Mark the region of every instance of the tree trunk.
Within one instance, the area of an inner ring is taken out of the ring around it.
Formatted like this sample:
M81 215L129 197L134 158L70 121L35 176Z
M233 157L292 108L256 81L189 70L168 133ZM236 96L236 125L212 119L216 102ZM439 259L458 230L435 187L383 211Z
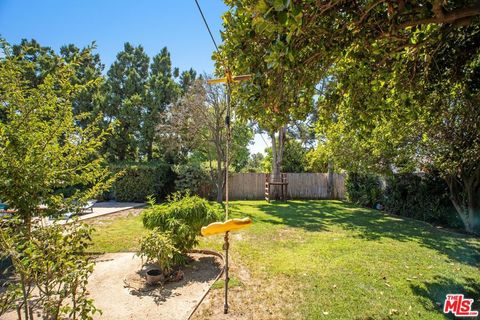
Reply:
M23 217L23 225L25 226L27 235L26 235L28 240L29 239L31 238L32 224L32 218L33 220L32 214L30 211L26 211L22 212L20 209L18 213L20 217Z
M334 178L333 163L332 161L328 161L328 174L327 191L327 195L328 199L334 199Z
M450 198L458 214L464 225L465 230L470 233L478 235L480 234L480 168L478 168L472 176L461 178L454 176L450 176L446 178L447 183L450 191Z
M277 181L281 181L281 169L285 140L286 130L286 126L284 126L279 129L278 134L278 141L274 132L270 134L272 142L272 167L271 182ZM270 193L272 199L277 199L279 194L279 190L280 190L279 186L272 186Z
M221 158L222 157L217 157L218 160L217 161L217 179L216 177L217 196L216 200L218 203L222 203L223 201L223 195L224 177L225 175L222 169L222 161L219 161Z
M147 150L147 161L151 161L153 157L153 141L149 141L148 143Z

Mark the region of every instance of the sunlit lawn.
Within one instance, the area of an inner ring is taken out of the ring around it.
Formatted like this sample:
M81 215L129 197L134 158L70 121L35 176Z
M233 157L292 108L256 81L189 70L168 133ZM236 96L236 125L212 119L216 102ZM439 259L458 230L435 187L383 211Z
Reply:
M89 222L94 224L95 230L93 237L93 244L89 250L95 252L110 252L133 251L137 251L139 247L139 240L147 231L143 226L140 215L129 214L128 216L111 219L100 219L90 220Z
M248 291L248 309L237 300L233 290L231 307L233 316L245 312L257 318L290 318L294 316L309 319L325 318L336 319L443 319L441 307L447 293L462 293L477 300L473 308L480 309L480 239L438 230L421 222L387 215L380 212L356 207L339 201L293 201L269 204L264 201L236 201L231 205L233 217L251 216L255 224L248 229L233 235L231 244L232 258L232 275L235 279L236 291ZM139 217L119 218L98 226L94 239L93 251L130 251L138 248L138 239L144 231ZM199 318L206 317L220 305L221 290L214 290L213 297L201 310ZM201 240L201 247L221 250L222 236L217 236ZM246 280L233 273L241 268L248 270L249 276ZM269 312L255 313L261 307Z

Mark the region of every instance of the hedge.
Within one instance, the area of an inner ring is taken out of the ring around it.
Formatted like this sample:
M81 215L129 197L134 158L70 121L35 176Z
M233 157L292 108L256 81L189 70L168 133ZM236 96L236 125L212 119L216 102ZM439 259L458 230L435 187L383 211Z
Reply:
M187 191L193 194L201 196L209 199L212 198L212 194L213 187L212 182L207 172L202 168L200 164L196 163L190 163L186 164L176 165L172 168L175 174L175 183L174 183L176 191L185 192Z
M387 212L453 228L461 228L462 224L449 198L449 192L448 187L438 174L433 172L424 174L396 174L386 179L386 187L382 188L381 177L371 174L349 173L345 183L347 194L347 200L353 203L366 207L374 208L378 204L382 205Z
M371 174L366 174L350 172L347 176L345 181L346 195L347 200L355 204L365 207L369 207L371 208L382 201L382 190L380 178L378 176Z
M109 198L118 201L141 202L146 201L148 196L152 195L158 200L165 197L173 188L174 175L169 164L159 161L145 163L118 163L109 165L113 174L120 173L120 175L113 184L110 193Z
M462 224L454 207L449 198L449 190L447 184L435 173L422 174L424 175L410 174L398 174L387 179L387 186L384 192L383 201L386 211L399 215L446 226L457 228L461 228Z

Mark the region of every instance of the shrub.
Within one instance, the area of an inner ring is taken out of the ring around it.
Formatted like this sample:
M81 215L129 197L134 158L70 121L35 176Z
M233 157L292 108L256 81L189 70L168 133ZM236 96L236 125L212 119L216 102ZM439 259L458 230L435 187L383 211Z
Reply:
M152 195L158 199L163 198L172 187L173 175L169 165L163 162L158 161L147 163L122 163L111 165L111 172L121 174L112 185L112 198L118 201L125 201L142 202L146 200L148 195Z
M175 190L182 192L190 191L194 194L198 194L203 195L203 191L204 187L211 184L210 177L201 166L200 164L194 163L187 164L177 165L173 169L176 175L175 184Z
M150 262L156 264L162 271L164 275L168 274L176 263L174 259L174 255L180 253L174 246L172 237L171 233L165 232L161 232L159 229L155 229L147 235L141 239L140 244L140 250L138 255L148 263Z
M356 204L367 207L371 207L378 203L383 204L385 211L395 214L433 223L456 228L461 228L462 224L449 198L449 192L448 187L445 182L441 179L437 173L415 174L410 173L406 174L398 174L388 177L386 184L386 188L382 190L379 177L371 174L367 174L349 173L346 180L345 184L347 192L347 199Z
M93 304L93 300L89 296L87 289L88 279L93 270L94 265L86 255L86 249L90 243L92 228L86 224L74 223L63 225L53 225L33 229L31 233L20 227L21 223L12 219L11 221L2 223L0 230L0 259L4 257L10 257L12 262L12 271L17 281L10 283L0 295L0 317L4 313L17 308L24 314L23 318L29 319L30 312L33 312L32 306L37 307L42 319L93 319L92 315L98 311Z
M461 227L462 225L450 200L448 187L444 181L435 173L429 173L421 176L414 174L400 174L393 176L388 179L384 197L385 208L388 212L416 219L448 226L453 227Z
M358 205L366 207L373 207L377 203L381 202L382 198L382 190L380 180L378 176L370 174L365 174L350 172L352 173L348 173L345 183L346 193L347 200Z
M212 205L207 201L197 196L191 196L187 194L176 193L170 197L167 203L160 205L155 205L145 211L143 215L143 223L145 227L152 230L156 229L160 232L166 232L171 234L174 247L179 251L173 255L177 263L181 263L185 253L192 249L198 242L197 238L200 233L201 227L220 219L220 212L217 207Z

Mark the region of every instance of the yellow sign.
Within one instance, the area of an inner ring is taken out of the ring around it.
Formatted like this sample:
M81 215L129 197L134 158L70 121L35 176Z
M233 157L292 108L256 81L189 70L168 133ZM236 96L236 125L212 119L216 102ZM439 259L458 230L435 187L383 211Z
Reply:
M202 227L201 232L202 236L207 236L226 232L239 230L249 226L252 224L252 220L249 217L241 219L231 219L224 222L216 222L212 223L205 227Z
M211 84L228 83L233 83L242 81L246 80L251 79L252 75L250 74L244 75L232 76L230 72L227 72L226 77L208 80L207 79L207 83Z

